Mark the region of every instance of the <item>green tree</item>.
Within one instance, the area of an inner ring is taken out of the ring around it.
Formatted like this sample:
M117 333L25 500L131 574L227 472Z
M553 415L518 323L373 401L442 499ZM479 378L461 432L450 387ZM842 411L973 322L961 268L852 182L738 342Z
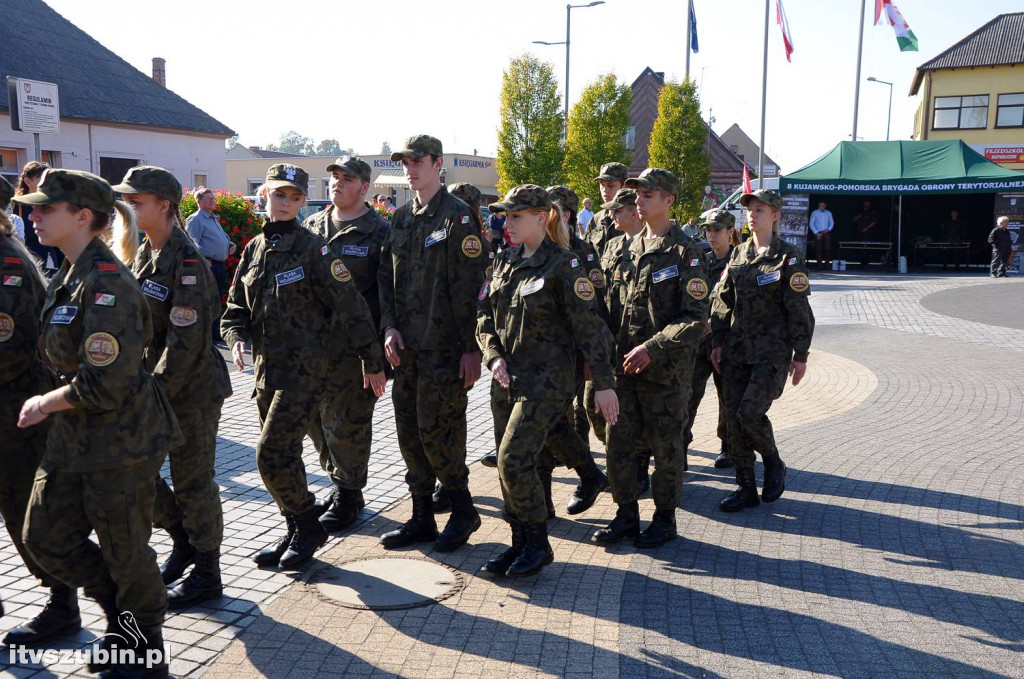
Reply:
M496 163L499 193L503 194L516 185L533 183L545 186L555 183L558 179L563 156L561 141L563 122L557 83L552 65L528 54L511 59L507 69L503 72Z
M704 148L709 131L700 114L700 105L694 80L688 79L682 83L667 82L660 92L658 104L658 116L654 124L649 145L650 166L669 169L679 178L681 186L680 193L671 211L674 218L681 221L699 215L704 189L710 178L709 162Z
M239 144L239 135L235 134L230 137L226 140L226 148L229 150Z
M628 85L619 83L614 74L604 74L584 89L579 100L570 110L568 132L562 169L562 176L567 184L579 195L581 206L584 198L591 198L597 206L601 202L597 183L594 179L599 173L601 165L608 162L621 162L628 166L630 162L625 140L630 121L631 90Z
M390 143L387 141L383 141L381 149L380 154L386 156L390 156L392 152Z
M312 137L301 136L298 132L293 130L286 133L281 136L278 144L269 144L266 148L270 150L301 155L311 155L315 152L315 148Z
M323 156L339 156L352 153L351 149L345 149L341 148L339 142L335 139L324 139L315 148L316 155Z

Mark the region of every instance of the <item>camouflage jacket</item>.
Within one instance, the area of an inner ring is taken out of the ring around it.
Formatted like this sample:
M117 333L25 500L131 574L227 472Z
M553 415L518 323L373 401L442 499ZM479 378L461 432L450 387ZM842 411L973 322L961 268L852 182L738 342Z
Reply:
M330 356L324 349L324 342L329 337L335 317L348 334L351 345L362 360L364 374L382 371L382 351L368 306L353 283L351 274L340 259L336 258L324 240L292 220L287 222L271 222L244 249L229 292L228 303L222 318L222 334L230 347L237 341L251 342L256 386L261 389L274 390L320 391L328 371Z
M608 243L612 239L616 237L620 234L615 227L611 211L602 209L596 213L589 223L585 236L587 242L593 246L599 258L603 256Z
M593 245L577 236L574 231L570 233L569 245L568 249L578 256L588 276L595 288L598 297L599 307L603 316L605 290L606 286L603 272L601 268L601 261Z
M609 285L606 298L611 329L616 341L616 356L624 356L642 343L647 349L652 362L640 375L626 374L619 359L615 365L618 384L635 380L672 389L687 388L695 350L706 323L708 287L703 253L693 240L685 236L677 224L673 224L663 237L645 240L642 231L624 247L624 241L612 240L615 246L607 249L605 263L610 268Z
M576 374L577 348L591 368L596 390L608 389L614 386L612 366L612 336L599 314L595 290L577 256L546 238L533 256L523 259L523 245L507 248L496 255L492 280L481 288L479 297L489 302L482 306L477 325L477 341L488 366L498 357L506 360L511 378L510 397L514 400L541 399L570 400L576 391Z
M757 363L800 361L806 363L814 327L814 317L809 302L810 287L804 257L796 247L775 236L765 253L758 254L752 238L736 247L715 288L711 309L712 341L714 347L723 346L726 358L740 362Z
M398 210L383 247L379 276L381 308L381 330L395 328L401 333L406 348L422 350L459 350L463 353L477 351L475 334L477 294L484 280L485 270L491 261L485 253L480 234L467 206L442 188L424 207L415 199Z
M708 272L708 280L712 287L712 291L708 299L709 307L714 294L721 279L721 275L728 263L734 248L730 246L727 254L720 258L716 258L713 249L704 254ZM697 358L701 360L705 360L709 359L712 347L711 336L711 321L709 317L705 332L702 336L697 351Z
M168 242L156 253L148 241L139 248L132 268L148 304L153 327L153 341L144 348L146 366L163 390L176 412L205 407L232 394L232 389L225 360L213 345L210 329L220 316L220 294L206 259L183 230L174 227Z
M64 396L75 408L55 413L49 439L60 445L48 445L44 459L65 471L83 472L115 469L163 455L183 442L173 410L161 388L145 368L144 351L154 338L149 310L135 278L99 238L94 238L73 264L66 259L50 283L41 316L44 346L50 365L68 380Z

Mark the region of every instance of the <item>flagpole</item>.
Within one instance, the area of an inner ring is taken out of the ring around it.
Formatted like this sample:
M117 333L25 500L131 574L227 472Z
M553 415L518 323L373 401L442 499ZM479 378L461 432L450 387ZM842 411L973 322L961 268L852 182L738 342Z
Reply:
M690 68L690 56L692 44L692 37L691 33L692 25L692 0L687 4L687 17L686 21L687 29L687 36L685 46L685 51L686 55L685 62L685 80L689 80Z
M862 51L863 44L864 24L866 5L866 0L862 0L858 42L855 93L853 115L853 127L851 139L854 143L857 140L859 104L859 95L861 79Z
M761 121L760 142L758 160L758 173L759 187L764 188L763 173L766 121L767 76L768 60L768 43L770 8L770 0L765 0L764 46L763 57L762 109L761 114Z

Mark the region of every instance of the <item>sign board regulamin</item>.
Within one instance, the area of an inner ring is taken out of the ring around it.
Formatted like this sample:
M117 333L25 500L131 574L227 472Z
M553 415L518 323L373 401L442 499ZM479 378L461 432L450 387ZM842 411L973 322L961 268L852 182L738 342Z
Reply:
M26 132L52 134L60 134L60 118L58 92L58 86L52 83L16 78L8 76L8 88L12 129Z

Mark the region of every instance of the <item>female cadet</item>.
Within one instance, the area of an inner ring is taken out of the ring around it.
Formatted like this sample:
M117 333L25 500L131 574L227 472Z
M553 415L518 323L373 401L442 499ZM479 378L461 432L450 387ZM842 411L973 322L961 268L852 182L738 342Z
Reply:
M24 547L22 530L36 471L44 453L49 422L29 429L20 429L16 426L21 405L31 396L52 389L57 383L38 355L39 319L46 294L46 284L33 257L27 248L13 233L13 226L5 210L15 190L5 179L0 178L0 317L0 440L4 441L3 463L0 467L0 511L12 542L31 574L50 590L50 597L39 615L10 631L3 640L9 646L37 643L54 636L78 630L81 626L76 590L46 574Z
M755 450L761 453L764 466L763 501L772 503L781 496L785 487L786 466L780 458L767 412L773 401L782 395L788 373L793 375L792 384L797 385L804 375L814 327L814 317L808 301L809 281L803 255L796 247L778 238L777 228L782 202L781 195L770 189L742 195L740 202L746 209L753 236L735 249L716 287L711 309L712 349L710 359L715 370L722 372L730 455L735 464L738 489L721 501L720 510L733 512L759 504L754 474Z
M42 245L31 227L30 216L32 209L31 205L16 203L13 212L22 219L25 227L24 240L27 247L41 263L47 276L51 275L55 269L59 266L61 257L58 250ZM18 178L14 195L24 195L35 191L43 172L50 167L37 161L30 161L23 168Z
M116 200L109 184L98 176L82 171L47 169L36 191L15 199L34 207L30 217L42 245L60 248L66 258L49 287L42 311L42 343L51 366L64 377L65 385L24 402L17 426L27 429L53 417L44 457L35 479L25 525L25 545L44 570L71 587L83 587L86 594L97 600L107 617L108 631L119 630L119 614L132 615L143 638L134 649L137 658L162 651L162 628L167 594L149 543L155 480L167 450L180 446L183 441L169 402L145 367L143 353L153 336L148 308L134 278L103 241L113 207L119 212L120 246L136 240L134 219L127 205ZM143 676L168 676L165 661ZM121 676L131 668L119 664L110 676ZM113 644L116 637L107 636L104 645ZM99 545L88 539L95 530ZM89 664L95 672L100 658Z
M512 546L483 567L487 572L517 576L533 574L554 559L546 531L547 507L535 464L545 443L556 451L579 440L566 414L575 392L577 349L591 367L596 387L596 407L608 422L616 422L619 405L614 391L611 362L612 336L597 312L596 291L576 256L565 249L567 234L546 190L533 184L513 188L502 202L489 205L491 212L506 212L506 228L517 245L502 251L494 260L493 278L481 288L477 338L485 363L492 371L491 401L498 451L498 468L505 505L504 514L512 529Z
M230 378L223 357L214 349L209 329L220 315L220 293L206 260L184 230L178 210L183 188L173 175L161 167L139 166L130 169L120 185L113 187L135 211L139 227L146 235L146 241L136 252L124 253L122 259L131 266L150 310L155 335L144 351L146 366L165 393L176 414L185 442L168 453L173 492L163 478L157 478L153 526L164 528L174 540L171 554L161 568L162 581L169 585L180 579L188 565L196 564L189 576L168 593L168 608L179 609L222 594L218 553L223 535L223 515L215 473L216 436L223 400L231 394Z
M308 174L294 165L279 164L269 167L266 180L268 221L261 234L247 244L235 273L221 327L237 368L243 371L245 344L251 341L256 389L255 393L262 429L257 446L257 462L261 477L286 520L287 532L283 539L258 552L253 558L257 564L293 568L309 558L328 536L318 519L321 512L308 488L302 454L302 440L317 414L330 354L322 349L336 313L338 326L346 328L352 346L362 361L363 388L372 388L379 398L386 384L380 346L370 310L341 260L334 257L324 239L299 225L296 217L306 198Z

